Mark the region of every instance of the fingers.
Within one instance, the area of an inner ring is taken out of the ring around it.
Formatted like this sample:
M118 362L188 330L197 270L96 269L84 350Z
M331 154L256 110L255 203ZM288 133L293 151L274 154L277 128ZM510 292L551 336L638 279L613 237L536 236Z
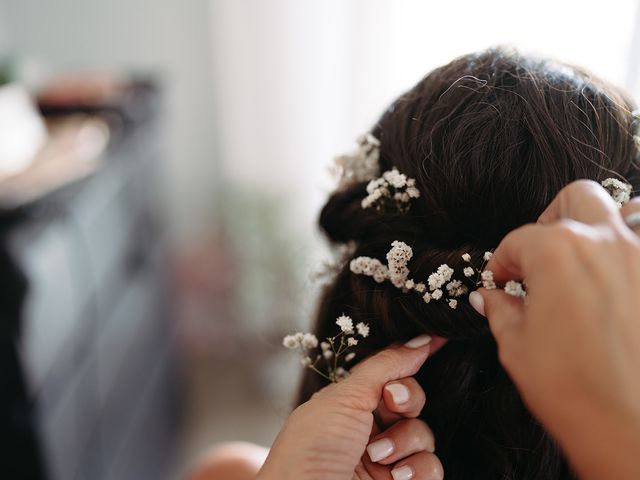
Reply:
M510 280L525 278L525 272L529 274L530 256L545 238L547 234L546 227L539 225L525 225L507 234L497 247L484 269L493 272L495 282L500 283Z
M635 233L640 236L640 198L633 198L626 204L620 209L620 213L623 219L629 228Z
M403 418L414 418L418 416L422 410L426 401L426 397L422 388L413 376L388 383L383 390L383 398L377 410L381 421L386 426L394 423Z
M595 181L587 180L579 180L571 183L561 190L551 203L539 217L538 223L544 225L550 224L558 220L568 218L583 223L592 225L600 223L617 222L619 209L611 197L604 188Z
M512 296L507 294L501 289L489 290L483 288L476 291L482 296L484 306L484 310L493 336L496 340L499 347L508 343L513 342L513 335L524 319L525 311L524 313L525 306L521 299Z
M388 383L400 379L413 376L426 360L429 354L431 337L424 335L411 340L402 346L390 347L365 360L353 368L349 377L336 386L350 394L350 402L358 403L357 407L363 410L374 411L377 407L382 395L383 387Z
M408 480L412 479L427 480L442 480L444 476L443 466L435 454L423 451L409 457L395 465L391 472L393 480Z
M417 419L406 419L398 422L391 427L372 439L367 447L367 452L371 461L381 464L388 465L422 451L435 452L435 440L432 432L424 421Z

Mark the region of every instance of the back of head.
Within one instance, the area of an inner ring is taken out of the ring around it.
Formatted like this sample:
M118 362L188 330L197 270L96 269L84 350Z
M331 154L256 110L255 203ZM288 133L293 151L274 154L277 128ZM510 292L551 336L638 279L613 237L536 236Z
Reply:
M533 59L501 48L461 57L435 70L390 106L371 131L380 140L380 172L394 168L414 179L421 195L404 214L362 209L361 200L366 196L366 182L354 183L333 193L321 213L320 226L334 244L355 242L355 252L347 259L343 267L322 295L314 332L320 339L336 334L335 318L343 313L371 325L371 336L359 344L358 359L388 345L423 333L438 335L452 340L426 363L417 376L428 397L422 416L434 431L438 453L448 479L572 479L565 462L546 433L528 413L510 380L497 361L496 347L485 320L472 309L465 297L455 310L443 302L424 303L418 295L401 292L388 282L379 284L365 276L350 273L348 259L366 255L383 261L391 243L397 239L413 247L414 256L408 266L416 278L427 278L443 262L460 272L464 266L461 255L466 252L480 259L482 252L496 247L507 232L525 223L534 222L561 188L581 177L598 181L617 176L636 188L640 185L634 138L633 104L613 87L578 68L547 60ZM323 384L310 372L305 374L299 401L304 401Z

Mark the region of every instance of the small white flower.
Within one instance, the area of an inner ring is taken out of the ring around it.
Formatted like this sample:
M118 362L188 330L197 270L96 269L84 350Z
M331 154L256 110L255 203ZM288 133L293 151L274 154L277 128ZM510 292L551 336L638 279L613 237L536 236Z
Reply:
M321 344L320 345L323 352L331 349L331 344L328 342L321 342Z
M354 346L358 345L358 340L352 337L349 337L347 340L347 345L350 346Z
M354 359L356 355L354 352L349 352L345 357L345 362L348 362Z
M423 294L426 290L426 287L424 283L417 283L415 286L415 290L419 293Z
M315 335L314 335L310 333L305 333L301 342L303 348L308 349L314 348L318 346L318 340Z
M517 297L523 298L526 296L526 292L523 287L523 285L519 282L511 280L506 283L504 289L505 293Z
M438 289L434 290L431 295L434 300L439 300L441 297L442 299L443 294L442 290Z
M483 287L489 290L495 289L496 285L493 278L493 272L489 270L486 270L481 273L481 278Z
M471 267L465 267L463 270L464 275L468 278L473 276L475 272L473 268Z
M466 262L469 263L471 261L471 257L469 253L465 253L462 255L462 259Z
M616 203L619 208L630 200L630 196L632 189L631 185L614 178L608 178L601 182L601 184L608 192Z
M430 274L427 281L429 285L430 290L435 290L441 287L445 282L444 278L439 273L435 272L431 274Z
M301 363L303 367L308 367L312 365L312 359L308 356L306 356L301 359Z
M485 261L489 261L490 260L492 256L492 252L488 251L486 251L483 256L483 258Z
M446 264L445 264L438 266L437 273L441 275L444 280L444 282L446 282L450 281L454 272L454 270Z
M353 323L352 319L348 316L344 315L341 315L341 316L337 318L336 323L341 329L342 332L348 334L352 334L353 332Z
M297 339L295 335L288 335L284 337L283 342L283 346L289 349L295 349L299 347L300 343L298 339Z
M332 358L334 354L333 351L329 350L324 350L322 354L324 358L328 360Z
M457 300L453 299L450 299L448 303L450 308L455 309L457 308L457 304L458 304Z
M432 297L430 293L428 292L426 292L423 296L423 298L424 302L428 304L431 301Z
M412 290L415 288L415 284L414 280L410 279L405 282L405 288L408 290Z
M360 335L364 338L368 337L370 330L369 325L362 322L359 322L356 326L357 331L359 335Z
M335 374L338 379L342 379L346 378L349 374L349 372L345 369L342 367L338 367L335 372Z

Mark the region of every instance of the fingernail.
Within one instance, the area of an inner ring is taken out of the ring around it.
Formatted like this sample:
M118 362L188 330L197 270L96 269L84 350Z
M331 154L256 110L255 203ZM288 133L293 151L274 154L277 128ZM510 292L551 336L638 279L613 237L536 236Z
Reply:
M400 405L407 402L409 399L410 393L407 387L402 384L395 383L393 384L389 384L384 387L385 390L389 392L393 400L396 405Z
M408 480L413 479L414 473L411 467L407 465L402 465L404 466L397 467L392 470L391 473L394 480Z
M481 315L486 316L484 306L484 300L481 294L476 291L472 291L469 296L469 301L472 307Z
M431 342L431 337L428 335L422 335L412 339L405 343L405 346L409 348L415 349L423 346L426 345Z
M372 462L377 462L386 458L394 452L394 446L393 442L389 439L383 438L372 443L367 446L367 451L370 458Z

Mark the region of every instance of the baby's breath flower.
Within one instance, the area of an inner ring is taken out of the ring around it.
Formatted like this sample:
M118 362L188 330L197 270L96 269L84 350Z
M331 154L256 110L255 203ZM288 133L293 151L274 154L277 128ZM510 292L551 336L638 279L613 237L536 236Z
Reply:
M481 278L483 287L489 290L495 289L496 285L493 278L493 272L489 270L486 270L481 273Z
M619 207L625 204L630 200L630 196L632 189L631 185L614 178L608 178L601 182L601 184L608 192Z
M321 342L320 346L321 346L322 351L326 351L331 349L331 344L328 342Z
M428 304L431 301L432 297L430 293L428 292L426 292L423 296L423 298L424 302Z
M374 207L378 210L382 210L389 206L395 207L396 210L401 213L406 213L410 207L411 198L420 198L420 193L415 184L415 179L411 179L400 173L396 167L391 168L393 169L384 172L381 177L370 180L366 188L367 196L360 202L363 209Z
M403 288L407 279L409 272L407 265L413 255L413 251L406 243L399 241L392 242L392 247L386 255L389 273L389 278L393 285L399 288Z
M303 367L308 367L312 365L313 364L312 359L308 356L306 356L301 359L301 363Z
M316 348L318 345L318 340L315 335L314 335L310 333L305 333L301 342L303 348L307 349Z
M448 303L450 308L455 309L457 308L458 301L454 299L450 299Z
M324 358L328 360L332 358L333 358L334 354L332 350L324 350L322 354Z
M424 283L417 283L415 286L415 290L419 293L423 294L426 290L426 287Z
M357 331L359 335L360 335L364 338L368 337L370 330L369 325L362 322L359 322L356 326Z
M356 355L354 352L349 352L345 357L345 361L348 362L354 359Z
M347 345L350 346L354 346L358 345L358 340L352 337L349 337L347 340Z
M437 289L433 291L431 295L434 300L438 300L441 298L442 298L443 293L442 290L438 289Z
M284 337L283 342L283 346L289 349L295 349L299 347L300 343L298 339L297 339L295 335L288 335Z
M523 285L519 282L511 280L506 283L504 289L505 293L517 297L523 298L526 296L526 292L523 287Z
M342 332L346 334L352 334L353 332L353 322L350 316L342 315L341 316L337 318L336 323L341 329Z
M468 278L473 276L475 272L473 268L471 267L465 267L463 270L463 274Z
M486 251L483 256L483 258L485 261L489 261L491 258L493 253L489 251Z
M349 372L345 369L342 367L338 367L335 372L336 377L338 380L346 378L349 374Z
M469 253L465 253L462 255L462 259L466 262L469 263L471 260L471 255Z
M405 282L405 287L407 290L411 290L415 288L415 284L414 280L410 279Z

